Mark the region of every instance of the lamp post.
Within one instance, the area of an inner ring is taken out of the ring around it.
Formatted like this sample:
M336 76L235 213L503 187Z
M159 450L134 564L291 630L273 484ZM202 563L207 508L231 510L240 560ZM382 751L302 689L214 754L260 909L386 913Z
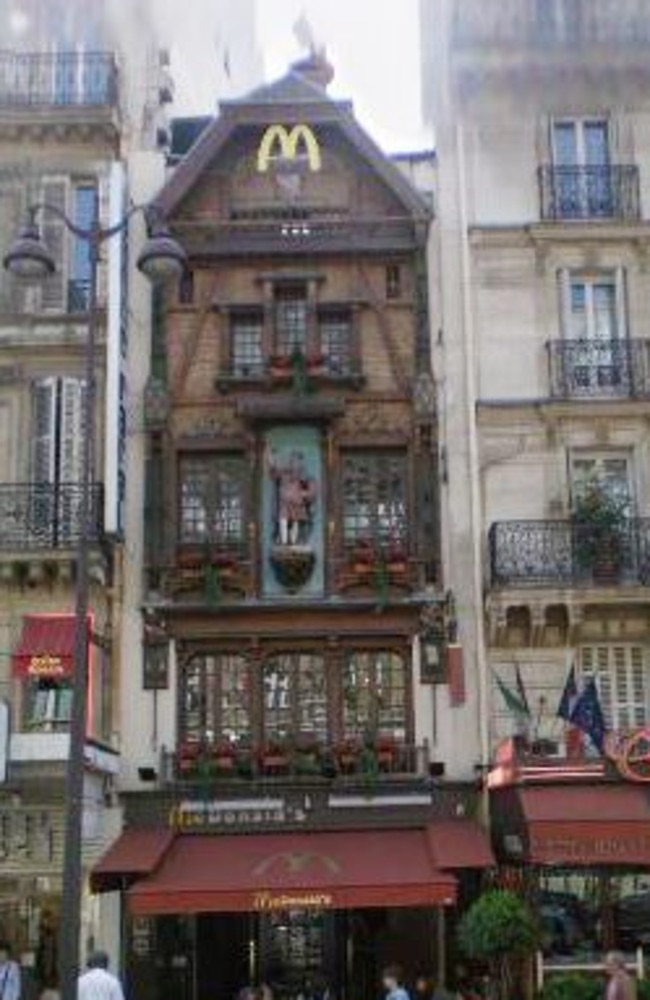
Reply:
M90 639L88 619L89 601L89 553L92 535L91 518L91 497L95 468L96 394L96 352L98 323L97 276L101 250L104 244L124 230L135 212L143 212L148 218L149 236L137 260L137 267L154 282L180 276L187 263L185 251L169 233L161 219L145 206L134 206L113 226L105 227L101 224L98 200L96 196L93 217L89 228L79 227L55 206L40 202L30 207L28 223L20 232L3 260L4 268L24 281L39 281L53 274L57 265L43 240L36 222L39 215L50 213L60 219L75 238L88 244L90 271L88 306L88 325L84 356L85 388L83 395L82 477L76 562L75 623L71 714L65 792L66 797L59 963L62 1000L76 1000L81 923L83 802L88 682L88 652Z

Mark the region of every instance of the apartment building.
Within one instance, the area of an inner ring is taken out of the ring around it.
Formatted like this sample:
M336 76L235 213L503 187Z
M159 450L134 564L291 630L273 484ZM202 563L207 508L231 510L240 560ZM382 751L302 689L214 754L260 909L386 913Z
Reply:
M57 987L66 768L73 664L75 555L81 524L84 356L88 320L90 262L87 243L71 234L55 211L40 207L34 215L58 269L42 286L22 285L3 269L0 275L0 660L0 932L22 961L26 995ZM32 205L47 204L82 229L90 225L97 207L104 225L119 218L128 201L121 152L137 144L154 150L167 96L165 70L142 48L135 63L118 44L115 23L103 5L23 1L1 6L0 21L3 43L0 59L0 257L4 257ZM99 277L100 321L96 384L98 404L92 500L91 604L83 862L86 873L120 824L114 789L119 766L117 727L120 616L122 511L125 490L124 447L127 425L127 314L124 308L126 243L118 237L107 246ZM100 939L100 906L84 890L82 947Z
M649 4L643 0L462 0L422 2L425 105L435 128L438 162L435 246L439 255L441 443L446 455L442 524L448 544L447 582L456 592L460 635L477 691L480 756L491 801L493 837L505 883L532 886L549 929L547 962L577 949L587 958L614 944L630 951L638 942L650 880L643 736L650 708L650 551L648 271L650 196ZM605 727L591 724L592 740L557 715L564 694L571 705L594 679Z

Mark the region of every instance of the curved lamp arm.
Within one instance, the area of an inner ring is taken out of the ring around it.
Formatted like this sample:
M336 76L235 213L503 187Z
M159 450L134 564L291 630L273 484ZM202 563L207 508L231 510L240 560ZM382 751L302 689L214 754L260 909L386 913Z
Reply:
M99 243L106 241L125 229L132 217L140 212L144 215L148 229L163 225L164 221L159 209L155 209L149 204L135 204L130 206L122 218L112 226L106 227L99 226L99 211L95 212L97 224L88 228L81 227L74 223L65 212L57 206L47 202L37 202L30 205L28 209L29 222L34 226L38 213L50 213L63 222L67 229L78 238L90 242L95 240Z

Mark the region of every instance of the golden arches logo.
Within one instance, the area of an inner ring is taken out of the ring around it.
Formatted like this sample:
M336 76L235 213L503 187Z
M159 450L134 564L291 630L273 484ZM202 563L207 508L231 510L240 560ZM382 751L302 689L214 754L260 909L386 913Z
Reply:
M291 852L287 851L270 856L262 860L253 870L254 875L260 876L269 872L275 865L279 864L290 874L300 874L313 865L319 865L334 875L340 873L340 865L332 858L324 854L312 852Z
M258 172L263 173L267 172L271 163L278 160L307 162L310 170L314 172L321 170L322 162L320 148L315 135L311 128L305 124L298 124L290 128L276 124L266 129L258 148L257 165Z

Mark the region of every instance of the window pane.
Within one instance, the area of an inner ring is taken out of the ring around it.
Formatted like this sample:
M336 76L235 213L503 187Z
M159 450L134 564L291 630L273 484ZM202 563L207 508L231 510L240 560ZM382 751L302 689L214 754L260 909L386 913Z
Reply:
M262 342L263 320L262 314L258 312L235 314L231 320L231 352L232 374L243 377L262 373L263 369Z
M275 297L275 330L276 340L275 349L277 354L284 357L289 356L296 351L306 353L307 348L308 314L307 302L305 289L301 287L277 289Z
M394 651L380 651L353 652L346 663L343 680L343 721L346 738L386 735L402 741L406 738L407 730L406 705L406 670L403 658Z
M573 166L577 164L578 158L577 136L576 131L576 124L572 122L556 122L553 127L554 158L556 166Z
M345 456L343 460L343 535L346 542L368 540L379 546L405 543L407 537L406 522L406 457L403 453L356 453Z
M624 731L643 726L647 717L648 699L648 676L644 650L640 647L620 645L603 645L581 648L582 677L593 677L597 685L602 709L607 727L619 731Z
M585 122L584 127L585 163L591 166L606 166L609 160L608 137L607 122L601 121L599 122Z
M271 657L264 665L264 688L265 734L267 740L287 740L302 734L311 734L323 741L327 738L327 697L324 658L318 654L308 653L286 653Z
M66 727L70 720L72 693L70 685L67 681L56 681L44 679L30 684L27 690L25 719L27 726L52 731Z
M230 457L218 455L182 456L179 469L180 523L180 541L184 543L209 543L227 547L239 547L244 539L245 520L244 505L244 486L247 474L246 460L242 457Z
M181 714L180 727L184 741L214 744L220 742L238 742L250 737L251 726L250 671L247 659L239 654L224 654L200 656L193 658L182 671Z
M321 315L319 319L320 350L325 359L327 371L333 375L343 375L349 373L351 368L351 317L349 311L344 310L329 312Z

